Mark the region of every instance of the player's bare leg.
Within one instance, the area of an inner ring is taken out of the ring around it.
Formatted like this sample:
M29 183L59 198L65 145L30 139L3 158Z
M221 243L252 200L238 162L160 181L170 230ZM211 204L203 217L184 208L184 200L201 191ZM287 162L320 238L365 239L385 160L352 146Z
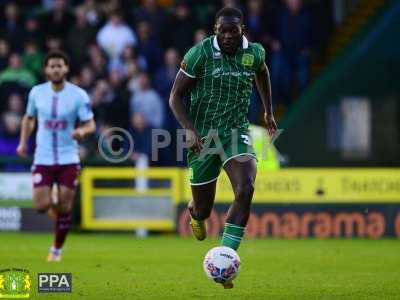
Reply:
M238 159L233 158L226 163L224 168L228 175L234 192L235 198L228 212L225 225L223 236L221 243L223 246L227 246L235 250L237 250L243 237L250 213L250 208L254 190L254 184L256 176L256 161L254 157L250 156L239 156ZM228 282L223 285L225 289L233 288L233 282Z
M46 213L49 209L51 206L51 187L49 186L41 186L39 187L35 187L33 190L33 205L35 210L39 213Z
M73 200L75 196L75 189L72 189L65 186L59 186L58 191L58 202L55 207L56 212L55 229L55 238L54 243L50 250L48 257L48 262L57 262L61 261L61 255L62 247L64 243L72 224L72 208Z
M41 186L39 187L35 187L33 190L33 199L34 207L39 213L43 213L43 214L47 212L51 218L50 214L54 211L54 207L52 204L52 187L48 186ZM50 252L47 258L47 261L60 261L61 257L60 255L57 255L57 253L50 250Z
M209 183L202 185L191 185L193 199L188 203L188 207L191 217L191 224L193 235L200 241L205 239L207 234L206 225L206 219L210 216L214 201L216 188L216 180Z
M57 184L53 184L53 186L51 190L51 205L48 211L48 216L54 221L56 221L57 215L57 211L55 206L57 205L58 201L58 186Z
M224 168L230 180L234 192L235 198L228 212L226 222L232 224L243 227L246 226L249 218L251 202L253 197L254 189L254 184L256 176L256 159L252 156L248 155L244 155L230 160L225 164Z

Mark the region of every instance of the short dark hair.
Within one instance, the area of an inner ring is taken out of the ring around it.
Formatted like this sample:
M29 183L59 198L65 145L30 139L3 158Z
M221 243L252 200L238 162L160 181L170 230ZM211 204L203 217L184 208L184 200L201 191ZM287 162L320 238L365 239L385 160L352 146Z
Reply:
M235 17L240 19L241 23L243 23L243 15L242 11L234 7L223 7L217 12L215 18L215 22L217 22L220 17Z
M69 65L69 59L67 55L67 54L60 50L54 50L50 52L46 55L44 62L44 64L46 67L50 59L54 59L54 58L58 59L62 59L68 67Z

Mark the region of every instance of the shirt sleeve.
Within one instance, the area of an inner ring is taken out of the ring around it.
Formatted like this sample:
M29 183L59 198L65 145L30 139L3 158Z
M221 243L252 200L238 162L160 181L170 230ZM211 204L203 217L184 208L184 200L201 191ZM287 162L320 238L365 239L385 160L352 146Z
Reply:
M33 117L36 117L37 115L37 109L35 101L35 95L34 97L35 91L35 90L33 87L29 93L28 97L28 101L26 111L26 115Z
M85 91L82 90L81 92L81 96L79 101L78 114L80 121L85 122L91 120L94 116L94 114L93 114L90 102L90 99L88 95Z
M181 63L180 70L186 75L192 78L196 78L199 74L202 59L203 53L202 46L203 45L199 44L190 49L185 55Z
M257 63L255 67L256 67L256 72L260 71L265 62L266 55L265 50L261 44L257 43L256 46L256 61Z

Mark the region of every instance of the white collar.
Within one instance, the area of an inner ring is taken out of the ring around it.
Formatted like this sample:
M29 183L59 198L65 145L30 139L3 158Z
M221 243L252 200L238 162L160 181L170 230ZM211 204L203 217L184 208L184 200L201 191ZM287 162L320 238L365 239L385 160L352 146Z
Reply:
M249 45L249 43L246 37L243 34L242 41L242 47L243 49L247 49ZM218 50L218 51L222 51L221 50L218 43L216 35L215 35L213 39L213 44L214 48Z

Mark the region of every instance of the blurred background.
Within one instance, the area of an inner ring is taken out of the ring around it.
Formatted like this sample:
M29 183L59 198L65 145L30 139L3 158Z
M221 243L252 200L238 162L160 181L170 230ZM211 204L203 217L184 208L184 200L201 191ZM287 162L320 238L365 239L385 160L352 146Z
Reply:
M0 1L0 173L0 204L4 207L29 207L31 191L29 171L31 160L19 160L14 152L18 143L21 119L24 114L27 94L32 86L43 81L42 66L44 55L52 49L62 49L70 55L71 62L69 80L86 90L90 96L98 129L97 134L79 146L84 167L111 165L99 155L97 138L109 128L117 126L128 130L134 139L136 153L118 165L130 168L150 165L148 177L137 180L134 171L128 171L121 182L107 180L107 174L118 173L119 169L88 172L84 177L86 183L76 205L76 221L80 224L81 212L90 221L82 226L89 229L91 217L129 219L132 215L125 215L129 206L139 220L153 216L146 205L149 199L158 200L156 207L163 207L162 198L170 199L164 214L157 218L170 220L168 230L177 228L175 205L186 198L185 162L176 162L175 145L162 150L158 161L150 161L150 130L156 128L166 129L174 135L178 125L168 107L169 93L183 55L193 45L213 33L214 15L222 6L235 6L243 10L248 40L262 43L267 53L267 63L270 68L275 115L279 125L284 131L275 144L279 152L268 158L271 162L262 172L272 171L258 180L260 201L272 203L315 203L310 206L292 207L302 217L304 210L338 212L341 208L333 203L349 201L349 206L342 206L344 211L364 212L370 205L350 206L356 203L373 202L390 225L381 235L395 235L395 213L386 214L393 206L378 206L382 203L400 201L400 177L397 172L387 172L382 167L400 167L400 70L400 42L396 39L400 34L400 6L397 0L290 0L204 1L144 0L140 1L48 0ZM262 126L262 106L255 91L249 112L250 123ZM108 211L107 197L115 198L117 194L122 198L120 215L104 216L102 212ZM112 226L104 229L159 228L148 223L129 223L125 226ZM320 172L316 168L346 167L371 167L359 173L352 173L355 169L326 169ZM229 200L230 193L222 191L225 178L221 179L220 201ZM17 211L5 210L2 223L6 228L8 217ZM293 167L305 167L309 173L290 173ZM136 108L151 104L152 115ZM174 167L168 176L156 167ZM166 196L160 196L153 189L166 189ZM317 206L323 200L332 203L330 207ZM131 203L131 197L139 197L142 202ZM111 187L119 189L114 193L103 190ZM324 185L332 185L331 191L324 191ZM36 143L31 139L31 155ZM351 178L355 183L344 182L344 178ZM345 192L354 187L350 196ZM102 180L95 179L101 172ZM265 206L264 212L273 209ZM280 217L285 211L278 211Z

